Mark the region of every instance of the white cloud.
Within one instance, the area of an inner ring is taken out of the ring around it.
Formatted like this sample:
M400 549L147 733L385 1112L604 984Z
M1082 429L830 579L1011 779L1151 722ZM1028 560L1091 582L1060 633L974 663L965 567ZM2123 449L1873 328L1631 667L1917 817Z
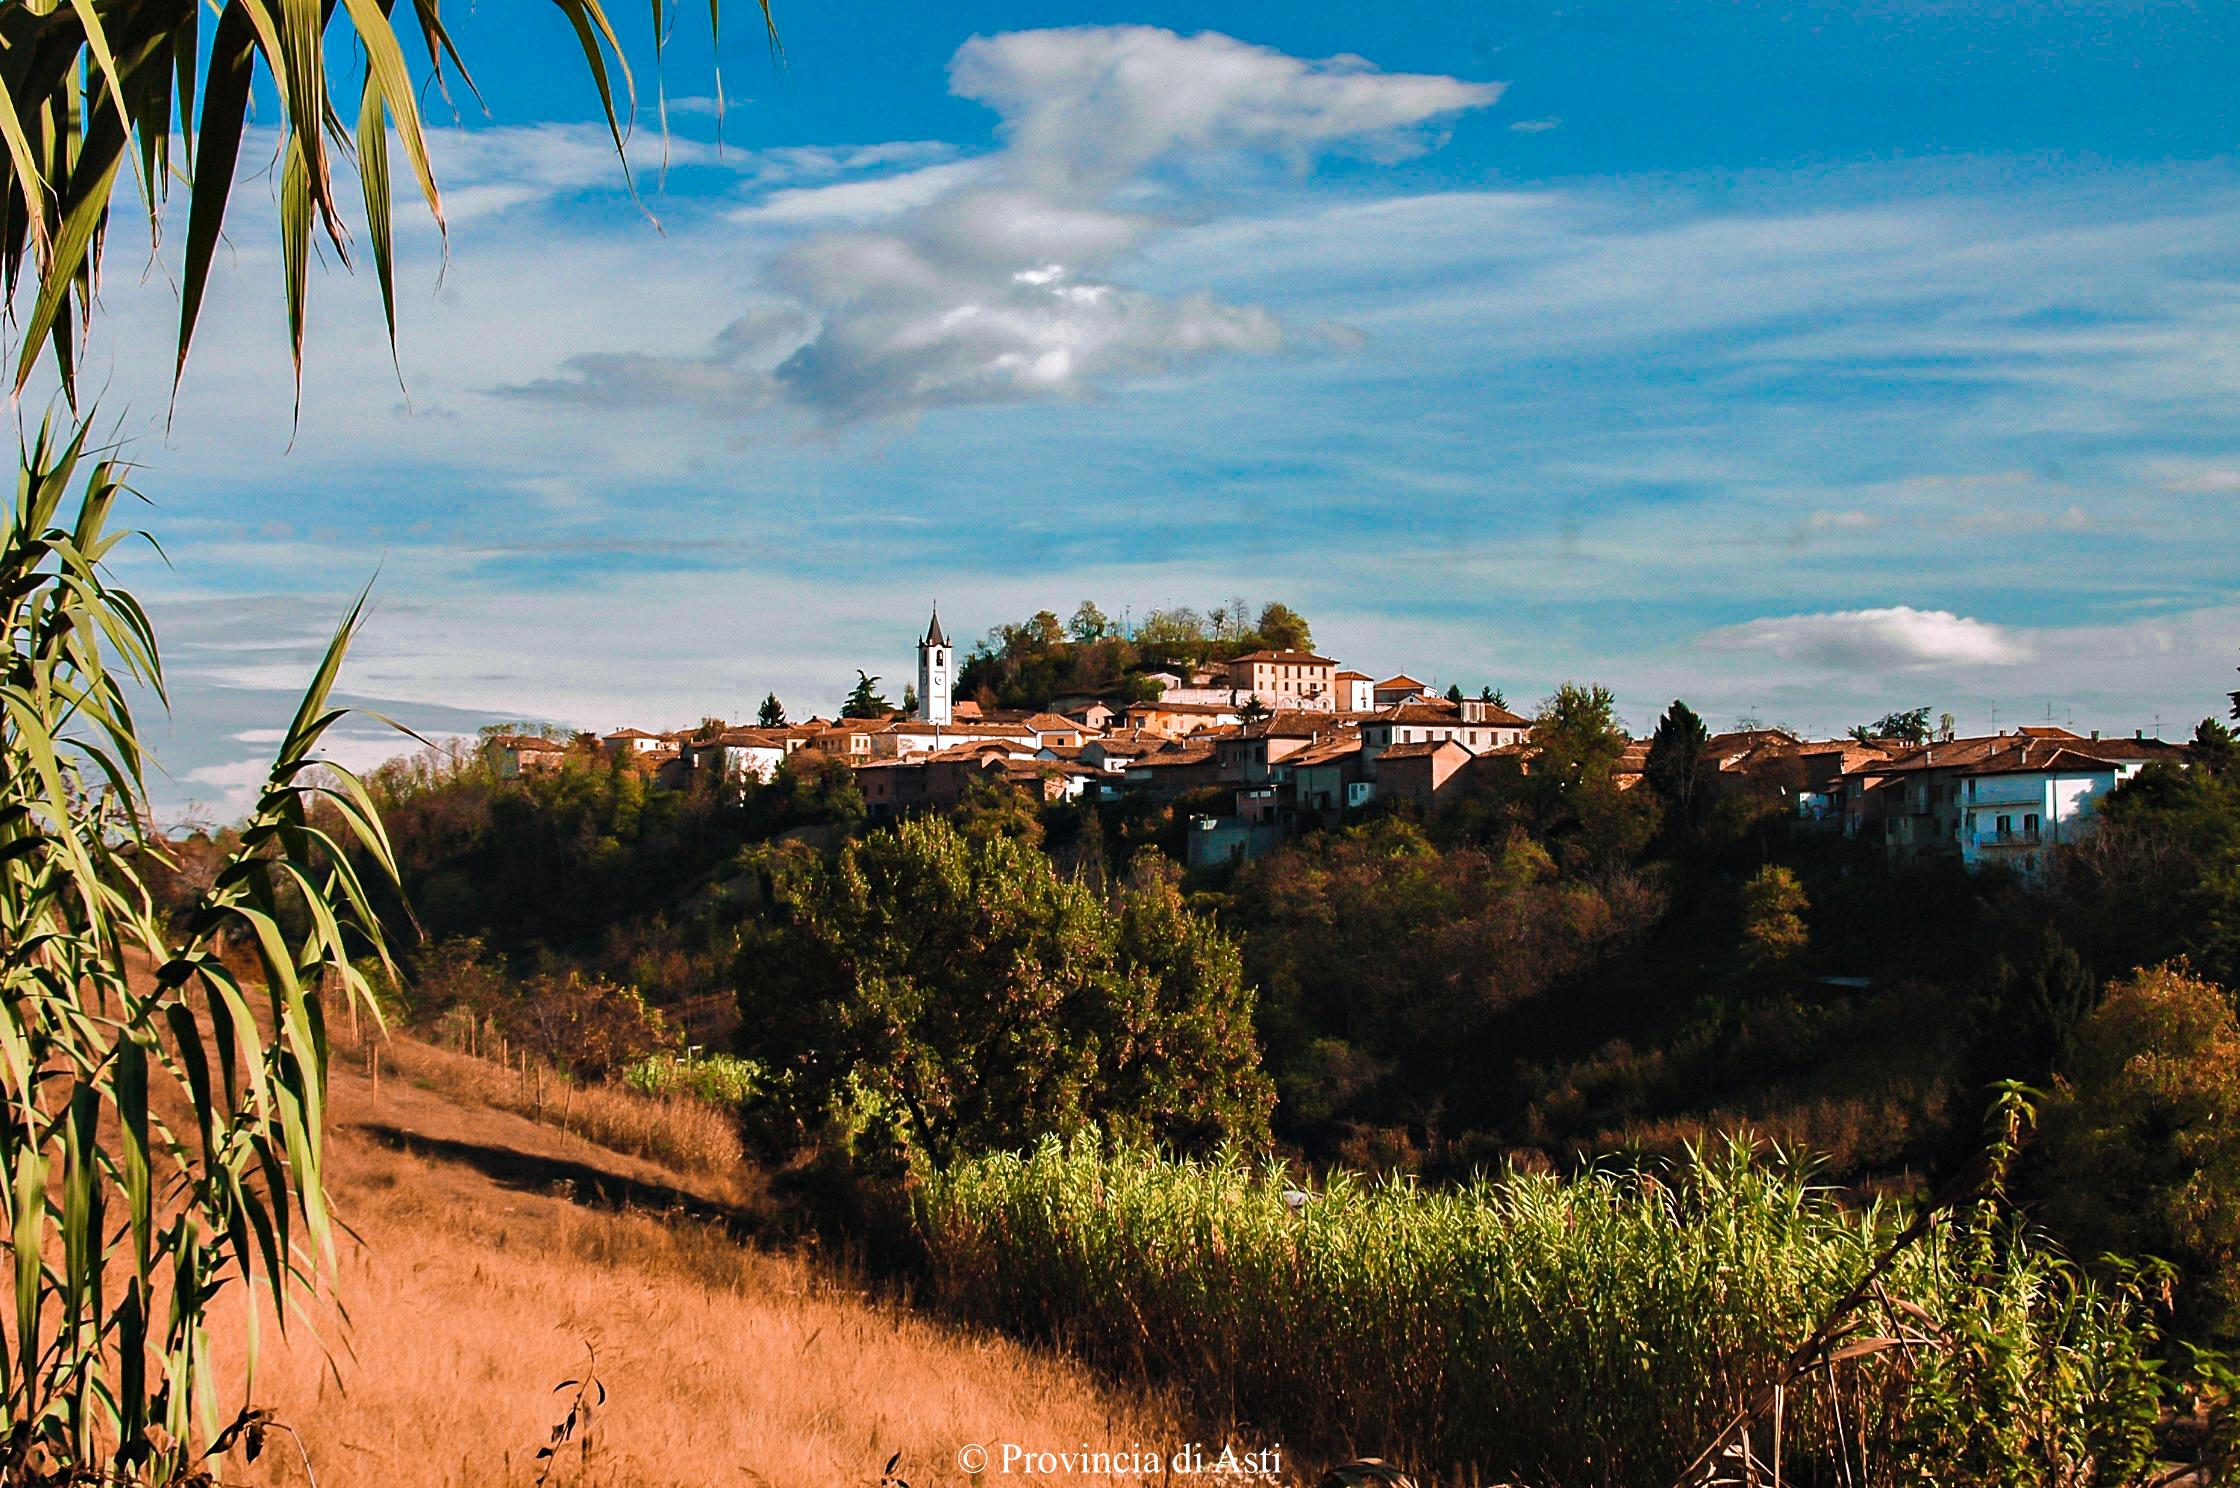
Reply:
M1559 117L1549 116L1512 122L1508 127L1511 132L1530 134L1544 133L1559 128L1562 122Z
M1503 87L1440 76L1384 74L1357 56L1311 62L1211 32L1189 37L1147 26L1114 26L1010 33L967 41L951 63L952 88L959 95L989 104L1002 116L1012 161L1023 179L1054 194L1101 194L1176 153L1214 151L1305 154L1346 143L1395 155L1422 148L1421 125L1496 101Z
M1013 33L968 41L951 61L953 91L997 110L1004 147L982 159L941 161L896 174L780 189L730 214L734 223L763 229L852 223L795 242L773 265L768 280L816 319L816 330L774 367L730 367L720 348L682 359L676 373L703 403L757 405L773 391L826 426L909 417L944 406L1088 397L1118 380L1167 374L1220 354L1274 354L1294 339L1274 314L1198 292L1158 294L1120 282L1122 264L1188 216L1205 217L1214 197L1177 188L1192 175L1270 160L1302 168L1323 153L1347 149L1385 159L1429 147L1437 121L1494 102L1500 85L1379 71L1356 57L1309 61L1212 33L1187 37L1150 27L1120 25ZM636 402L638 389L663 383L662 357L572 361L572 398Z
M1902 605L1885 608L1830 612L1759 619L1710 631L1698 638L1698 644L1713 650L1764 651L1782 660L1832 670L1859 670L1876 673L1959 666L2012 666L2032 659L2030 647L1997 625L1942 610L1921 610Z

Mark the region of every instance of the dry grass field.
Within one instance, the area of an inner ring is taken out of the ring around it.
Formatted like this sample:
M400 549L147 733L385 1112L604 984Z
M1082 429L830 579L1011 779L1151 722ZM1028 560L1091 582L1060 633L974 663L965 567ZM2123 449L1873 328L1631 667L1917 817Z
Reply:
M1117 1393L1072 1363L995 1338L940 1325L873 1297L822 1262L744 1245L734 1231L754 1201L729 1174L681 1172L482 1103L462 1055L392 1042L376 1095L358 1058L338 1054L331 1139L337 1210L357 1237L343 1242L337 1278L348 1321L326 1309L284 1341L267 1331L255 1399L296 1430L321 1488L479 1488L536 1481L536 1452L569 1403L553 1386L583 1373L592 1351L608 1398L593 1420L589 1455L572 1445L557 1461L552 1482L622 1485L768 1484L820 1488L873 1483L894 1451L913 1485L964 1482L954 1459L963 1443L1011 1440L1053 1446L1171 1443L1183 1437L1149 1398ZM245 1481L290 1485L309 1481L300 1455L281 1434ZM1067 1475L1065 1483L1134 1481Z

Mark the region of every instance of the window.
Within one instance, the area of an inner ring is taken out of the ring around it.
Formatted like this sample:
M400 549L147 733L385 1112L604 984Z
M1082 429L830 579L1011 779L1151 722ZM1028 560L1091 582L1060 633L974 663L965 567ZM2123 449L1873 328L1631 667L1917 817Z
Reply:
M2026 814L2024 818L2024 830L2026 834L2034 837L2039 829L2039 817L2035 814Z
M2011 817L2007 815L1999 815L1996 820L1996 830L1999 837L2004 838L2011 835Z

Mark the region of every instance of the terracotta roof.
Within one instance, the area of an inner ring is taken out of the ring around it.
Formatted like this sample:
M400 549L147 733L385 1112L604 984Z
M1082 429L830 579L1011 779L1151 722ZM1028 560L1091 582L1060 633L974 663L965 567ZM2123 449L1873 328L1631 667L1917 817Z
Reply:
M1373 721L1397 723L1449 726L1458 728L1479 727L1519 728L1531 726L1524 720L1509 721L1490 719L1475 722L1463 719L1451 704L1443 707L1427 703L1401 703L1388 706L1370 715Z
M536 735L496 735L485 741L491 746L513 750L517 752L566 752L567 745L562 742Z
M1398 674L1375 684L1377 691L1403 687L1421 690L1427 685L1405 674Z
M1143 714L1162 713L1212 715L1232 715L1239 711L1239 704L1175 703L1153 702L1131 704L1127 710L1128 714Z
M1381 751L1378 757L1380 765L1383 761L1397 759L1429 758L1443 749L1457 749L1467 755L1470 751L1456 740L1443 740L1412 742L1392 745Z
M2054 738L2032 735L2007 738L2005 748L1987 752L1981 758L1959 768L1957 774L1987 775L2060 771L2083 771L2096 774L2128 761L2182 758L2186 747L2166 741L2133 739L2089 740L2072 735Z
M606 740L623 739L659 739L666 736L631 727L627 727L606 734L601 737Z
M1529 728L1533 726L1532 721L1490 700L1490 699L1465 699L1467 705L1474 705L1485 715L1478 721L1504 727Z
M1078 732L1084 726L1077 721L1052 712L1045 711L1031 714L1021 720L1025 727L1038 731L1061 731Z
M1302 767L1319 766L1338 762L1349 756L1358 755L1362 749L1362 742L1357 733L1348 732L1343 734L1321 740L1282 762L1287 767L1295 770Z
M1198 745L1193 743L1171 747L1132 761L1128 769L1165 768L1211 763L1216 753L1211 745Z
M1369 674L1354 670L1342 670L1335 673L1334 680L1354 680L1369 681L1373 680Z
M967 734L989 738L1024 738L1034 731L1020 724L987 722L938 724L916 720L902 720L882 724L880 731L898 734Z
M1287 710L1274 713L1259 722L1242 725L1237 736L1244 739L1277 738L1313 738L1340 728L1333 714L1303 710Z

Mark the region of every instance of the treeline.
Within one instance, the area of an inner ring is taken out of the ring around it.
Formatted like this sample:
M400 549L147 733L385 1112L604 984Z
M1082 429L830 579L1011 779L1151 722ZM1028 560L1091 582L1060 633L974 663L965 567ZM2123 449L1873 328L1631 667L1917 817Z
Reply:
M1288 605L1272 601L1254 613L1241 598L1202 611L1187 606L1155 609L1134 623L1117 622L1091 601L1083 600L1065 622L1046 609L1019 623L998 626L972 648L959 670L957 696L976 700L983 708L1048 708L1053 699L1079 694L1142 702L1159 690L1143 676L1146 672L1209 665L1260 649L1311 649L1312 635L1308 621Z
M2065 1233L2178 1260L2195 1279L2224 1273L2240 1226L2240 1045L2226 988L2240 982L2240 767L2223 726L2204 724L2188 770L2155 764L2102 805L2100 828L2035 879L1889 860L1880 849L1798 823L1772 783L1715 769L1700 720L1678 705L1660 723L1643 783L1624 788L1625 735L1600 689L1564 687L1538 709L1533 768L1477 772L1469 797L1427 821L1393 805L1234 869L1187 878L1171 860L1191 805L1036 808L1015 792L976 790L952 819L872 832L844 767L797 754L768 786L650 793L630 768L587 757L550 774L502 781L472 758L394 765L374 777L428 950L458 982L462 942L521 999L626 989L672 1043L724 1044L761 1074L745 1115L771 1155L821 1152L879 1167L1094 1131L1207 1152L1226 1140L1445 1182L1510 1165L1563 1169L1612 1152L1663 1161L1721 1131L1747 1130L1823 1155L1833 1178L1904 1189L1948 1171L1975 1149L1992 1089L2010 1079L2046 1092L2049 1137L2019 1170L2030 1194L2062 1193ZM2229 1307L2194 1285L2191 1318L2222 1331Z

